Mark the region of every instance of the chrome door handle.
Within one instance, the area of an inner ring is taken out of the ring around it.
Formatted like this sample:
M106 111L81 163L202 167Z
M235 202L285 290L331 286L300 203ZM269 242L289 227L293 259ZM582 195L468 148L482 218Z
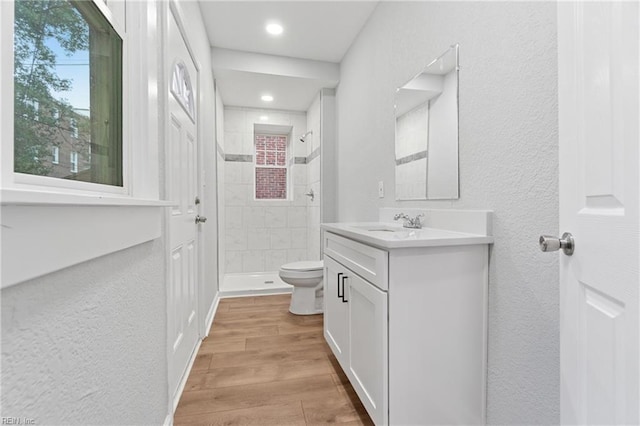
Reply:
M573 254L575 247L575 243L573 237L571 233L565 232L561 238L556 238L552 236L544 235L540 236L539 240L539 244L541 251L546 252L556 251L562 248L564 255L570 256Z
M206 217L197 215L195 218L195 224L204 223L208 220L207 219Z

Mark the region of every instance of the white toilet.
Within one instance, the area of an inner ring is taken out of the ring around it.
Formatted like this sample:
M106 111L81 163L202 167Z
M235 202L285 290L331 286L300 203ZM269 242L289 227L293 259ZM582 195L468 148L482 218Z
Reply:
M280 278L285 282L293 286L293 291L289 311L294 314L299 315L309 315L323 313L323 261L300 261L282 265L279 272Z

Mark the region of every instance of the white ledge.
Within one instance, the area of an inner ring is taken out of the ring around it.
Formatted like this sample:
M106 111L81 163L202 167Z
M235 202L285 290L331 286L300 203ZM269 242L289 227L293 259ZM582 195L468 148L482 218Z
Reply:
M175 202L163 200L147 199L87 194L74 194L53 192L16 189L2 189L0 192L0 205L21 205L25 206L29 205L72 206L122 206L155 207L168 207L178 205Z

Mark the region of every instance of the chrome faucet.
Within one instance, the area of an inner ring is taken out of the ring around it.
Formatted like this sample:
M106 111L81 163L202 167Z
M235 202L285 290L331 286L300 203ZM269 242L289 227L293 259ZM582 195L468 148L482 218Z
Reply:
M396 221L400 219L404 219L403 227L408 228L413 228L418 229L422 228L422 222L421 218L424 217L424 214L420 214L413 218L403 213L399 213L394 216L394 220Z

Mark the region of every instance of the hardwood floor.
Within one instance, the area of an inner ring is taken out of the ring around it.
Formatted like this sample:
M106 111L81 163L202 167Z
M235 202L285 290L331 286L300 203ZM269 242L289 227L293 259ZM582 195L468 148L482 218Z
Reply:
M324 340L322 315L297 316L288 312L290 295L233 298L221 300L209 335L202 344L175 414L174 425L212 424L219 425L313 425L328 424L373 425L368 415Z

